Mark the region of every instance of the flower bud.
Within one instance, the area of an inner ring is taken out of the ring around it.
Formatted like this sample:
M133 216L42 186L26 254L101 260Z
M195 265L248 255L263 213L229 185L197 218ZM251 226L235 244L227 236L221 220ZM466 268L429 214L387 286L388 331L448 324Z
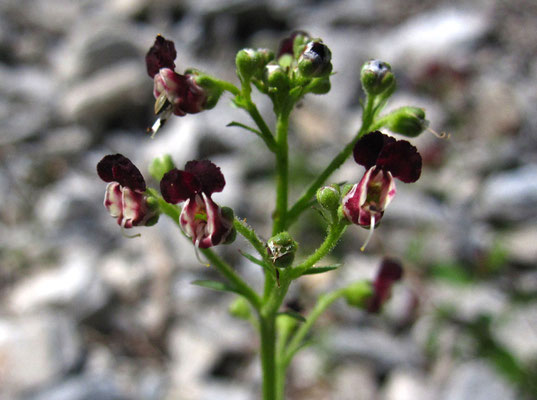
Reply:
M212 77L201 72L197 70L189 70L184 73L193 77L193 82L199 86L203 92L205 96L205 101L203 104L203 110L207 110L211 109L215 107L220 97L223 92L223 90L217 80Z
M317 200L320 206L324 209L331 212L336 212L339 206L341 199L340 193L338 185L335 184L330 186L325 186L319 189L316 194Z
M236 58L236 63L237 73L241 80L246 81L250 80L253 77L260 77L266 64L274 59L274 53L267 49L258 49L256 50L249 48L247 49L243 49L238 52Z
M319 41L312 41L307 44L303 52L298 59L298 68L302 76L309 78L318 77L324 77L329 75L332 70L331 57L331 52L326 45Z
M270 238L267 243L269 256L270 256L275 266L279 268L286 268L292 265L298 246L297 242L292 238L288 232L282 232Z
M149 171L152 177L159 182L165 174L175 168L175 166L171 157L169 154L166 154L161 156L154 159L149 166Z
M358 281L351 284L345 288L343 295L348 305L359 308L367 308L369 300L373 294L373 288L371 282L365 281Z
M428 127L428 122L425 118L425 112L422 108L405 106L398 109L389 114L386 118L387 120L384 126L393 132L409 137L416 137Z
M289 90L290 83L288 75L284 68L277 64L270 63L265 66L265 80L270 90L271 89L275 89L279 91L285 92Z
M363 88L368 95L376 96L384 93L389 95L395 88L395 77L391 70L390 64L377 60L369 60L362 66L361 73L361 80Z
M307 90L311 93L320 95L328 93L330 91L331 87L330 81L328 75L327 77L317 78L313 79L307 86Z
M247 301L244 297L240 296L235 299L229 306L228 311L231 315L237 318L246 320L250 318L251 314L250 306Z

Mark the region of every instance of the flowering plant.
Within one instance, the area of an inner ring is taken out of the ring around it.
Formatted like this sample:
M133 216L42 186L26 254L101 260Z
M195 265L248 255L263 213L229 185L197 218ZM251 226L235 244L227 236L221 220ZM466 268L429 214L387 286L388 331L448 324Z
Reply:
M374 313L379 312L390 296L392 285L403 277L403 269L397 260L384 258L374 281L357 281L321 296L308 315L280 310L292 282L304 275L326 273L337 267L316 265L332 251L349 225L355 224L370 230L362 252L396 193L394 177L407 184L416 181L421 173L422 161L417 149L406 140L400 140L379 131L382 127L408 137L416 137L427 127L424 110L414 107L403 107L381 117L381 112L395 89L395 78L388 63L375 60L366 62L360 73L365 95L361 126L352 139L313 181L294 204L289 204L289 163L288 128L290 115L297 104L308 94L324 94L329 91L332 69L330 49L321 40L299 30L282 41L276 54L268 49L243 49L235 56L240 87L192 69L180 74L175 71L176 50L173 42L158 36L146 56L147 72L154 82L155 110L157 120L150 130L153 137L171 115L182 117L211 109L225 91L232 95L234 105L244 110L256 124L255 128L235 121L231 124L255 133L275 157L275 206L271 239L264 240L243 220L235 216L232 209L215 204L211 194L224 190L226 182L220 168L208 160L194 160L187 162L183 170L177 169L169 154L154 160L150 167L150 174L160 182L160 191L147 187L141 172L125 157L119 154L105 156L96 167L99 175L107 184L104 205L123 229L153 225L161 214L171 218L192 242L199 259L203 258L223 276L225 282L195 281L200 286L232 292L238 296L229 311L236 316L250 320L259 332L262 373L262 399L267 400L284 399L286 370L295 354L304 346L306 335L321 314L337 299L344 298L349 305ZM327 226L326 238L313 253L295 262L298 244L287 231L316 200ZM256 257L241 250L242 255L263 270L265 287L259 293L210 247L232 243L237 233L243 236L257 252ZM367 169L357 184L323 186L331 174L352 155L357 163ZM276 119L274 130L265 122L251 96L253 87L271 99Z

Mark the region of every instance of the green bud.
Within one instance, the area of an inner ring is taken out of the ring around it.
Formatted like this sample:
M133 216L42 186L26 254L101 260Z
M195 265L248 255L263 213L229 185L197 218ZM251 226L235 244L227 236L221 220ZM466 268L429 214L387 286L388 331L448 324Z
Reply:
M359 308L364 308L368 299L373 295L373 288L371 282L367 281L358 281L351 284L345 288L343 296L345 299L348 305Z
M211 76L194 69L186 71L195 77L194 79L197 85L198 85L204 90L206 97L205 103L203 105L203 110L208 110L214 108L216 105L223 92L222 88L219 81Z
M279 91L285 92L289 90L290 82L289 77L285 69L279 65L274 63L268 63L265 68L265 80L269 88L275 89Z
M298 59L303 52L307 44L312 40L310 36L305 32L298 31L293 41L293 49L294 59Z
M284 314L279 314L276 321L277 327L278 332L289 332L293 330L296 326L298 322L296 319L288 315Z
M331 84L328 75L327 77L317 78L313 79L308 85L306 89L307 89L307 91L311 93L320 95L325 94L329 92L331 88Z
M155 225L158 222L159 218L160 215L158 214L149 219L145 222L144 226L148 226L147 227Z
M324 186L318 190L316 195L317 201L322 208L328 211L332 212L336 212L340 204L341 198L339 189L338 185L335 184L330 186Z
M298 60L298 68L301 75L308 78L321 77L326 77L332 72L331 56L331 52L327 46L320 41L312 41L307 44Z
M250 306L247 301L244 297L240 296L235 299L229 306L228 311L231 315L237 318L246 320L250 318L251 314Z
M221 213L222 217L226 220L233 226L234 216L234 211L230 207L224 206L225 207L221 207ZM223 243L224 244L230 244L234 242L236 238L237 233L235 228L233 227L229 233L228 234Z
M267 63L274 59L274 53L267 49L253 49L249 48L247 49L243 49L238 52L236 58L236 62L237 74L242 80L247 81L254 77L261 77L264 68Z
M175 168L175 166L171 157L169 154L166 154L161 156L154 159L149 166L149 171L151 175L155 180L160 182L165 173Z
M269 239L267 243L269 256L270 256L275 266L279 268L286 268L292 265L298 246L297 242L292 238L288 232L282 232Z
M363 65L361 71L361 80L363 88L368 95L376 96L382 94L389 96L395 89L395 77L391 70L390 64L377 60L370 60Z
M425 118L425 112L422 108L405 106L398 109L386 116L386 122L384 126L391 131L408 137L416 137L426 129L429 123Z

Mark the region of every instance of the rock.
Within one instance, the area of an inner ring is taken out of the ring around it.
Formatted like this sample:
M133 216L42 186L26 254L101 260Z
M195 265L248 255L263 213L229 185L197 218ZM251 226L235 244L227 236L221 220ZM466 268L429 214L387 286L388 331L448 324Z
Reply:
M484 216L497 221L512 222L520 222L537 218L537 181L535 177L537 174L537 164L528 164L513 170L494 174L487 178L483 185L482 191L480 195L480 204L479 209Z
M41 313L15 318L0 318L0 397L8 399L10 394L31 390L52 382L60 378L72 369L80 359L82 352L81 343L74 322L64 315L56 314Z
M506 250L509 259L522 264L530 266L534 266L537 259L537 246L535 245L537 242L537 230L535 224L531 223L516 227L514 230L503 233L501 241L501 247Z
M435 400L435 393L429 388L426 377L416 370L407 370L397 369L390 373L384 391L384 400Z
M117 63L94 74L89 78L78 83L69 88L60 100L59 108L61 116L67 121L82 121L89 124L97 124L111 117L121 118L123 113L124 119L128 115L132 118L134 108L147 108L147 101L151 96L151 80L145 75L143 65L137 61Z
M61 264L55 269L41 271L35 275L22 280L16 284L9 298L9 307L15 314L23 314L36 312L48 308L60 308L66 310L74 317L78 319L84 318L99 310L107 303L109 295L107 287L103 283L96 267L97 259L94 255L80 248L73 246L64 254Z
M41 391L37 394L26 397L29 400L88 400L92 399L99 400L126 400L127 398L121 394L120 390L112 379L110 375L87 375L77 376L67 379L48 389ZM148 396L143 399L150 399Z
M377 386L375 380L375 376L372 370L361 364L354 364L348 365L344 364L334 372L332 396L333 399L344 400L370 400L376 398L377 394Z
M483 362L477 361L465 363L456 367L448 380L443 395L439 398L442 400L515 400L517 397L513 388L509 386L503 378L498 376L496 372L489 366Z
M348 328L344 328L333 332L327 340L327 347L331 349L333 357L340 358L347 358L352 357L369 360L374 364L375 368L382 372L398 366L420 366L423 362L423 356L420 350L414 342L409 338L395 337L382 330L371 328L354 329Z

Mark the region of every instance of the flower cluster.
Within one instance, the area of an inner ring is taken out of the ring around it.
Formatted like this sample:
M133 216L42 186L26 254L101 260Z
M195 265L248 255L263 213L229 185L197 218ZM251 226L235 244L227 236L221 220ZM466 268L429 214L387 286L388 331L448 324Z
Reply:
M356 143L353 154L356 162L367 169L359 183L355 184L343 198L343 213L350 222L370 229L370 235L362 247L362 251L367 244L374 229L380 221L386 208L395 196L396 190L394 177L406 183L414 182L419 179L421 173L422 159L416 148L407 141L394 138L376 131L366 135Z

